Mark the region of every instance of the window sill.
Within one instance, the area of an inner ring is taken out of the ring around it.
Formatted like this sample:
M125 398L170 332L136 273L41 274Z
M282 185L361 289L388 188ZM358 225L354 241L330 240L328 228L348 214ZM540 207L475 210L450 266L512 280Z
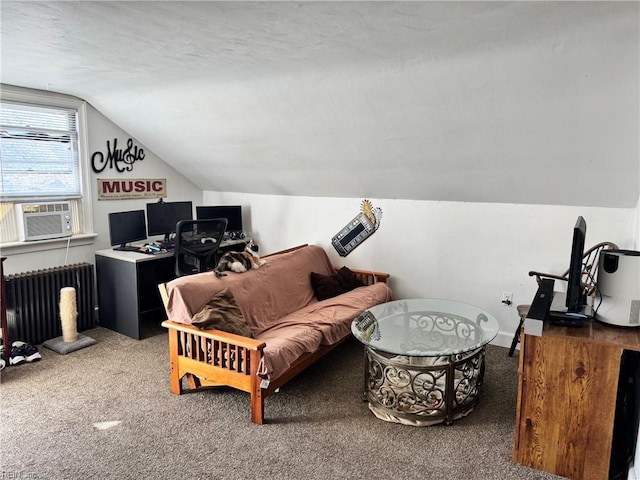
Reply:
M2 255L11 254L20 254L31 253L62 248L66 248L68 244L73 247L77 246L94 244L97 234L94 233L90 234L80 234L62 238L25 242L14 242L0 243L0 249Z

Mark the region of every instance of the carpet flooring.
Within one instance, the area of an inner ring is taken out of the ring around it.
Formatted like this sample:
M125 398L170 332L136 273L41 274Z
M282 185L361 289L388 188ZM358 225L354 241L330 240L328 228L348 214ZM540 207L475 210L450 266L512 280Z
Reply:
M82 332L97 340L97 344L63 356L41 347L42 361L5 368L0 375L0 477L39 479L222 479L264 478L269 479L465 479L553 479L562 478L512 463L517 377L517 358L508 358L507 349L488 345L483 395L473 413L450 426L440 425L420 428L385 422L374 417L362 400L364 359L362 345L354 340L348 341L265 401L265 426L250 423L250 395L230 389L210 390L178 396L170 393L167 334L157 329L140 342L101 327Z

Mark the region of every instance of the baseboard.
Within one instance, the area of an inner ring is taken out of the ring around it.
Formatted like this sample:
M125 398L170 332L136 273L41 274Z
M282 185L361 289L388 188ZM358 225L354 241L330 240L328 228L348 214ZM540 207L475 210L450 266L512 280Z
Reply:
M510 348L513 338L514 332L499 332L494 339L490 344L496 346L504 347L506 348Z

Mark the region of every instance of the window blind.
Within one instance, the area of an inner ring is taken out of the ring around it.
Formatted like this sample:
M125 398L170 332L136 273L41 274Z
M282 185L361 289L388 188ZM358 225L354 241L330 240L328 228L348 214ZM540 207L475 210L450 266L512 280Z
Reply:
M0 105L0 197L9 200L44 197L80 198L82 190L78 144L77 111L73 109L14 103L3 101Z

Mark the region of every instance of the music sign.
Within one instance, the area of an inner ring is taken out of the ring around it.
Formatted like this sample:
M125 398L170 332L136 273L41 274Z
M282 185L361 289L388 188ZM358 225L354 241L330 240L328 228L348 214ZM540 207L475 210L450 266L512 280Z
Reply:
M166 179L150 179L143 178L139 179L98 179L98 200L127 199L152 198L161 198L167 196L166 189Z

